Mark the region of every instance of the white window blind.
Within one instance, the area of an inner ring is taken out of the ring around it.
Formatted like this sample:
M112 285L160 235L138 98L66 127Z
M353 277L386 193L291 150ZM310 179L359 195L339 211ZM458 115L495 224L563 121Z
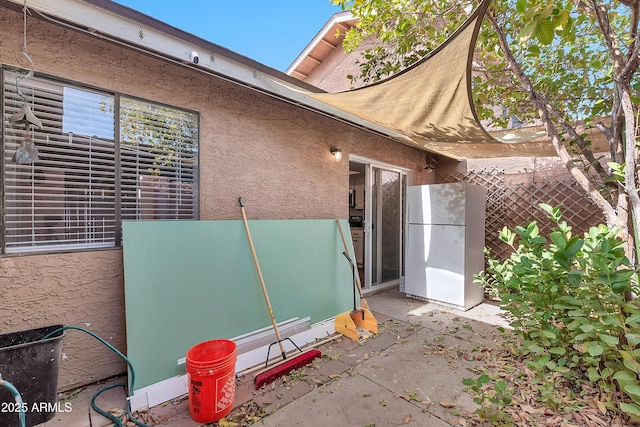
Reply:
M3 249L5 253L20 252L70 250L111 247L118 244L120 220L197 219L198 119L198 114L122 96L119 107L119 138L115 137L115 107L117 98L113 94L87 89L42 78L21 79L23 74L3 70L4 115L3 126ZM43 125L42 130L30 125L28 134L38 149L38 160L31 164L16 164L13 154L28 141L25 123L9 123L9 119L26 101Z
M165 220L196 219L197 212L196 199L196 179L198 155L198 115L145 101L122 97L120 103L120 135L122 214L122 220Z
M4 72L4 238L5 252L69 249L113 246L115 241L116 220L115 209L115 168L113 95L79 89L37 78L18 80L23 76L17 73ZM38 150L38 160L31 164L16 164L12 159L20 144L25 144L26 128L24 123L9 123L9 119L26 101L42 123L42 130L30 125L29 133Z

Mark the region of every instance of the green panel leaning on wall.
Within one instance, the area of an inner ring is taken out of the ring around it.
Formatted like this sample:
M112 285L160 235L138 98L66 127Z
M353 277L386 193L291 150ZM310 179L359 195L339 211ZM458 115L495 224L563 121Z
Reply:
M177 366L177 360L185 356L187 350L197 343L211 339L235 337L271 325L243 222L235 220L215 221L135 221L123 223L123 240L127 341L127 355L135 368L137 389L184 373L184 366ZM335 220L249 220L250 230L276 320L280 322L288 319L310 317L312 325L353 307L352 275L349 263L342 254L344 248ZM349 229L347 221L342 220L341 224L346 236ZM354 254L348 238L349 253Z

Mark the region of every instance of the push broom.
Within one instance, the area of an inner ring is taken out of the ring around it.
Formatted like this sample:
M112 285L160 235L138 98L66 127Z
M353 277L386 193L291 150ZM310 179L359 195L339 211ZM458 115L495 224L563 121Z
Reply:
M315 349L304 352L289 338L282 339L280 335L261 270L256 253L250 231L242 197L240 197L239 202L245 228L253 258L269 314L273 327L277 341L271 344L267 353L267 359L265 366L268 364L271 346L277 343L281 352L281 355L284 362L262 372L255 377L255 386L256 390L264 385L268 384L285 375L289 374L292 370L300 368L310 363L316 358L323 356L319 350ZM302 354L288 359L283 344L284 339L290 341Z

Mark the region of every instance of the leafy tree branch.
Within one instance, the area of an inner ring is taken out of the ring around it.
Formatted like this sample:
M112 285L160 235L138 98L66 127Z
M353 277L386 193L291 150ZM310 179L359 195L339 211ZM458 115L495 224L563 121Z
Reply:
M479 34L473 64L473 99L479 116L494 127L507 127L514 115L523 123L542 123L558 156L569 172L604 214L609 227L619 230L625 242L625 254L636 265L634 230L639 228L640 206L638 171L638 114L640 110L640 84L634 82L640 62L640 44L638 28L640 5L639 0L493 0ZM370 49L364 49L359 63L360 75L351 77L352 81L363 83L380 80L418 61L454 32L480 2L476 0L461 2L442 0L331 0L349 10L358 18L358 24L346 33L345 44L352 52L364 40L377 40ZM591 140L583 128L601 131L608 144L608 152L594 152ZM608 156L606 168L602 158Z

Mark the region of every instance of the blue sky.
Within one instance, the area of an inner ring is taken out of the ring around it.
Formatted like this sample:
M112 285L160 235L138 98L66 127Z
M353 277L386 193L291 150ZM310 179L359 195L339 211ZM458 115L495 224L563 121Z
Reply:
M224 47L281 71L285 70L318 32L334 13L341 12L340 6L333 6L329 0L250 0L239 2L235 1L205 0L114 0L119 3Z

